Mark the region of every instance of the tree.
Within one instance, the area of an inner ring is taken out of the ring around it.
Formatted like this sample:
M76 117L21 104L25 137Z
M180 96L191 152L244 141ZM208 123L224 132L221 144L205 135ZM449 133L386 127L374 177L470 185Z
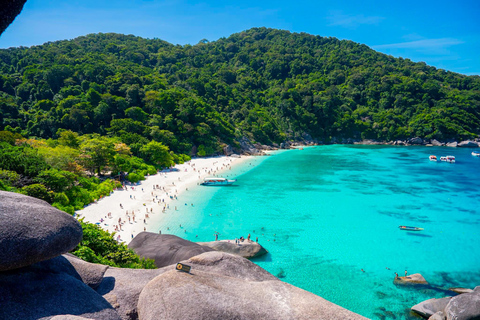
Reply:
M152 141L145 145L140 148L141 155L151 163L159 166L168 167L174 164L171 156L169 152L169 148L161 143L156 141Z
M23 194L40 199L41 199L49 203L53 203L54 195L53 191L48 191L46 187L44 185L40 184L33 184L23 187L22 190L21 190Z
M97 171L98 175L101 175L102 169L113 161L115 153L115 141L111 138L101 136L97 134L95 134L90 137L85 138L84 142L80 146L81 157L81 161L86 168L93 172Z
M66 171L62 171L57 169L51 168L52 169L45 170L39 173L39 175L34 179L38 182L46 186L55 192L63 192L73 187L74 183L76 179L76 174Z
M60 136L58 140L59 143L65 146L72 147L70 148L78 149L80 145L80 141L78 133L74 132L70 130L59 129L56 134Z

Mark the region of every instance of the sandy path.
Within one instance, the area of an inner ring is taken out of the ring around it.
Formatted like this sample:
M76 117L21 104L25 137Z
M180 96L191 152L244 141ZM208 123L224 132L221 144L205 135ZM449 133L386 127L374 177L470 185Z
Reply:
M226 174L231 169L232 165L241 163L251 158L245 155L240 158L223 156L219 157L193 159L185 164L177 165L171 171L159 173L148 177L137 185L127 184L127 190L116 190L109 196L101 199L76 212L76 218L82 218L86 221L99 224L103 229L112 232L116 232L115 239L122 242L129 243L134 236L143 231L158 232L158 226L162 224L162 209L166 212L176 210L175 205L179 204L183 192L194 192L196 185L206 177L215 176L222 177L222 173Z

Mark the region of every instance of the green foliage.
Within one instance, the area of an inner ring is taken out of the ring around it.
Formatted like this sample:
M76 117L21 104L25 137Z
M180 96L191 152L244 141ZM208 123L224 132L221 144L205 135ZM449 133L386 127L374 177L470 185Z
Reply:
M20 175L14 171L4 170L0 169L0 180L4 180L2 181L7 185L11 186L13 185L17 185L20 179Z
M48 169L48 166L44 159L38 154L37 150L28 145L14 146L8 145L10 144L0 142L0 168L5 170L14 171L19 174L31 177L35 177L42 171Z
M44 185L40 184L32 184L22 188L21 192L26 195L40 199L44 200L51 204L52 202L53 204L54 194L52 191L48 191L46 187Z
M452 138L460 139L476 137L480 134L480 77L460 75L401 58L397 59L374 51L366 46L349 41L265 28L254 28L214 42L201 41L197 45L175 46L157 39L152 40L117 34L93 34L67 41L60 41L30 48L0 50L0 128L17 134L47 138L60 136L60 144L77 150L79 143L61 135L63 130L85 134L109 135L128 145L134 155L152 163L151 153L140 150L151 141L160 142L176 154L190 154L195 150L204 156L215 153L225 144L236 145L235 139L244 136L254 141L267 144L278 143L288 139L298 139L307 134L324 142L336 138L370 138L392 140L416 136L446 140ZM114 153L103 154L100 161L85 150L85 168L99 172L114 163ZM12 136L0 134L0 139L12 144Z
M140 148L140 152L143 156L143 158L148 160L151 163L161 167L169 167L174 164L172 156L170 155L169 148L160 142L152 141L145 145Z
M99 263L115 267L152 269L156 268L153 260L145 259L141 258L124 244L118 243L114 240L114 234L112 234L107 231L102 230L98 225L87 223L80 219L83 231L83 239L73 252L73 254L86 261L94 263Z
M40 172L34 180L39 183L43 184L51 190L58 193L58 192L67 191L72 188L76 179L76 175L71 172L58 170L58 169L53 168L46 170Z

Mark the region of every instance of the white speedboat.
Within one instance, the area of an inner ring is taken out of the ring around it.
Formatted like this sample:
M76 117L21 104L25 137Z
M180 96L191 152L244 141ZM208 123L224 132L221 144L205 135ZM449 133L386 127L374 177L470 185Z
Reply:
M437 161L437 157L434 155L430 155L429 158L430 161Z
M237 180L231 180L224 178L211 177L209 178L205 178L201 185L208 186L221 186L232 185Z
M443 156L439 159L442 161L451 163L455 163L455 157L450 155L446 156Z
M472 154L471 152L472 156L480 157L480 153L476 152L472 152Z

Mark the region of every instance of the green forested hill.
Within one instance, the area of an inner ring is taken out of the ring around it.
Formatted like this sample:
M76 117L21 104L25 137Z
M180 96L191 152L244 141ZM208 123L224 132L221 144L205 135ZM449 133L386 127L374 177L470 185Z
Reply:
M235 144L235 138L246 136L252 140L267 144L297 138L306 133L317 139L328 141L333 138L369 138L385 140L402 139L415 136L445 140L451 138L464 139L480 135L480 77L459 75L405 59L391 57L354 42L264 28L255 28L212 42L202 41L196 45L176 46L157 39L149 40L137 37L117 34L93 34L67 41L60 41L29 48L14 48L0 51L0 129L43 138L57 138L57 129L69 129L80 134L95 133L119 137L137 156L141 146L153 140L161 142L177 153L191 153L193 146L200 155L211 154L219 150L222 143Z

